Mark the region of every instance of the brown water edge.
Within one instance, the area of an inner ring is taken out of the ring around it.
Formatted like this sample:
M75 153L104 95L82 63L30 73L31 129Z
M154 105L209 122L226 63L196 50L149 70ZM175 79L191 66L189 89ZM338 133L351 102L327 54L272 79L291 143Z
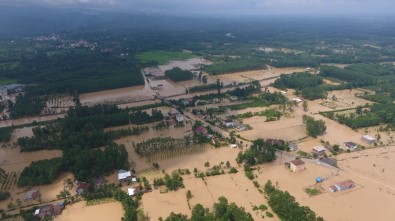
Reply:
M101 221L119 221L123 217L124 211L120 202L112 202L91 206L87 206L85 201L82 201L67 207L60 216L56 217L54 221L86 221L90 220Z
M54 120L65 117L65 114L57 114L55 115L39 116L27 117L23 118L0 121L0 127L6 127L14 125L16 126L19 125L30 124L36 121L36 122L40 122Z

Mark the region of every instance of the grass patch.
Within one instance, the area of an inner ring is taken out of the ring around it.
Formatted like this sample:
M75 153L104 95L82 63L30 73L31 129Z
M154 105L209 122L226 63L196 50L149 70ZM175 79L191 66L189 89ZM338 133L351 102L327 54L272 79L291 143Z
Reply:
M20 65L20 62L9 62L7 63L0 63L0 70L12 70L16 68Z
M304 190L311 198L311 196L315 196L321 194L321 190L319 188L315 187L309 188L310 187L304 189Z
M136 57L141 63L146 64L150 64L150 63L158 65L163 65L168 63L172 60L184 60L196 57L196 56L191 53L185 52L165 51L149 51L138 54Z
M18 79L3 78L0 78L0 86L5 85L12 84L18 82Z

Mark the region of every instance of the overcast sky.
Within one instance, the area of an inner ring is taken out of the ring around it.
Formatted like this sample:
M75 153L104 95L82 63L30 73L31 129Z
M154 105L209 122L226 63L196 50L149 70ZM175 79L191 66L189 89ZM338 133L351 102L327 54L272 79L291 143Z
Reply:
M118 10L132 12L136 12L180 14L202 15L206 14L215 15L258 15L281 14L330 14L334 15L339 14L355 14L359 15L374 14L395 14L395 0L0 0L0 4L7 5L23 5L28 6L35 5L52 7L88 8L108 10Z

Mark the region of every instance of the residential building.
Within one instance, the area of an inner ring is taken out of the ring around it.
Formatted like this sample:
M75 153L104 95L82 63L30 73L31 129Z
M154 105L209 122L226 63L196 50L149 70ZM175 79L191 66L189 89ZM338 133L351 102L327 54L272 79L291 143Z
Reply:
M177 114L176 116L176 120L179 124L180 123L184 121L184 115L180 114Z
M290 144L289 145L289 151L296 151L298 149L298 145L296 143L292 143Z
M25 193L24 200L27 201L36 199L39 195L39 190L32 190L28 191Z
M78 186L76 190L76 193L79 195L81 195L87 188L88 190L89 184L85 182L81 182Z
M323 155L324 153L325 155L326 148L322 146L317 146L313 148L313 153L317 154L319 156Z
M345 148L346 148L352 151L356 149L358 146L356 143L352 142L345 142L344 144Z
M355 187L355 183L351 180L350 179L336 183L334 184L336 185L330 186L329 190L332 192L335 192L349 189Z
M302 160L298 159L299 160L294 160L290 162L290 168L293 172L297 172L305 170L305 164Z
M234 122L230 119L227 119L223 121L223 125L228 128L230 128L234 126Z
M49 218L60 215L62 212L64 208L64 203L58 203L54 205L50 204L45 205L35 210L34 215L34 216L38 216L40 219Z
M134 196L140 193L140 188L138 187L130 187L132 188L128 188L128 195L130 196Z
M127 181L131 181L132 177L132 175L131 171L127 171L122 169L120 171L119 169L118 176L118 180L121 182Z
M374 143L376 140L377 139L369 135L365 135L363 136L362 136L361 140L362 138L362 140L370 145L374 144Z

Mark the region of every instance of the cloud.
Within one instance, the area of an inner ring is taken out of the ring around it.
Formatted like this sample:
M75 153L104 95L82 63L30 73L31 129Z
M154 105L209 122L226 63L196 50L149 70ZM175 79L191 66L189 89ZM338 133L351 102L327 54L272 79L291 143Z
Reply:
M179 14L179 13L186 14L190 13L193 14L249 14L253 15L266 14L281 14L326 13L330 14L343 13L372 13L391 12L395 5L395 1L391 0L0 0L1 5L2 4L36 5L54 7L66 7L108 9L128 11L161 12Z

